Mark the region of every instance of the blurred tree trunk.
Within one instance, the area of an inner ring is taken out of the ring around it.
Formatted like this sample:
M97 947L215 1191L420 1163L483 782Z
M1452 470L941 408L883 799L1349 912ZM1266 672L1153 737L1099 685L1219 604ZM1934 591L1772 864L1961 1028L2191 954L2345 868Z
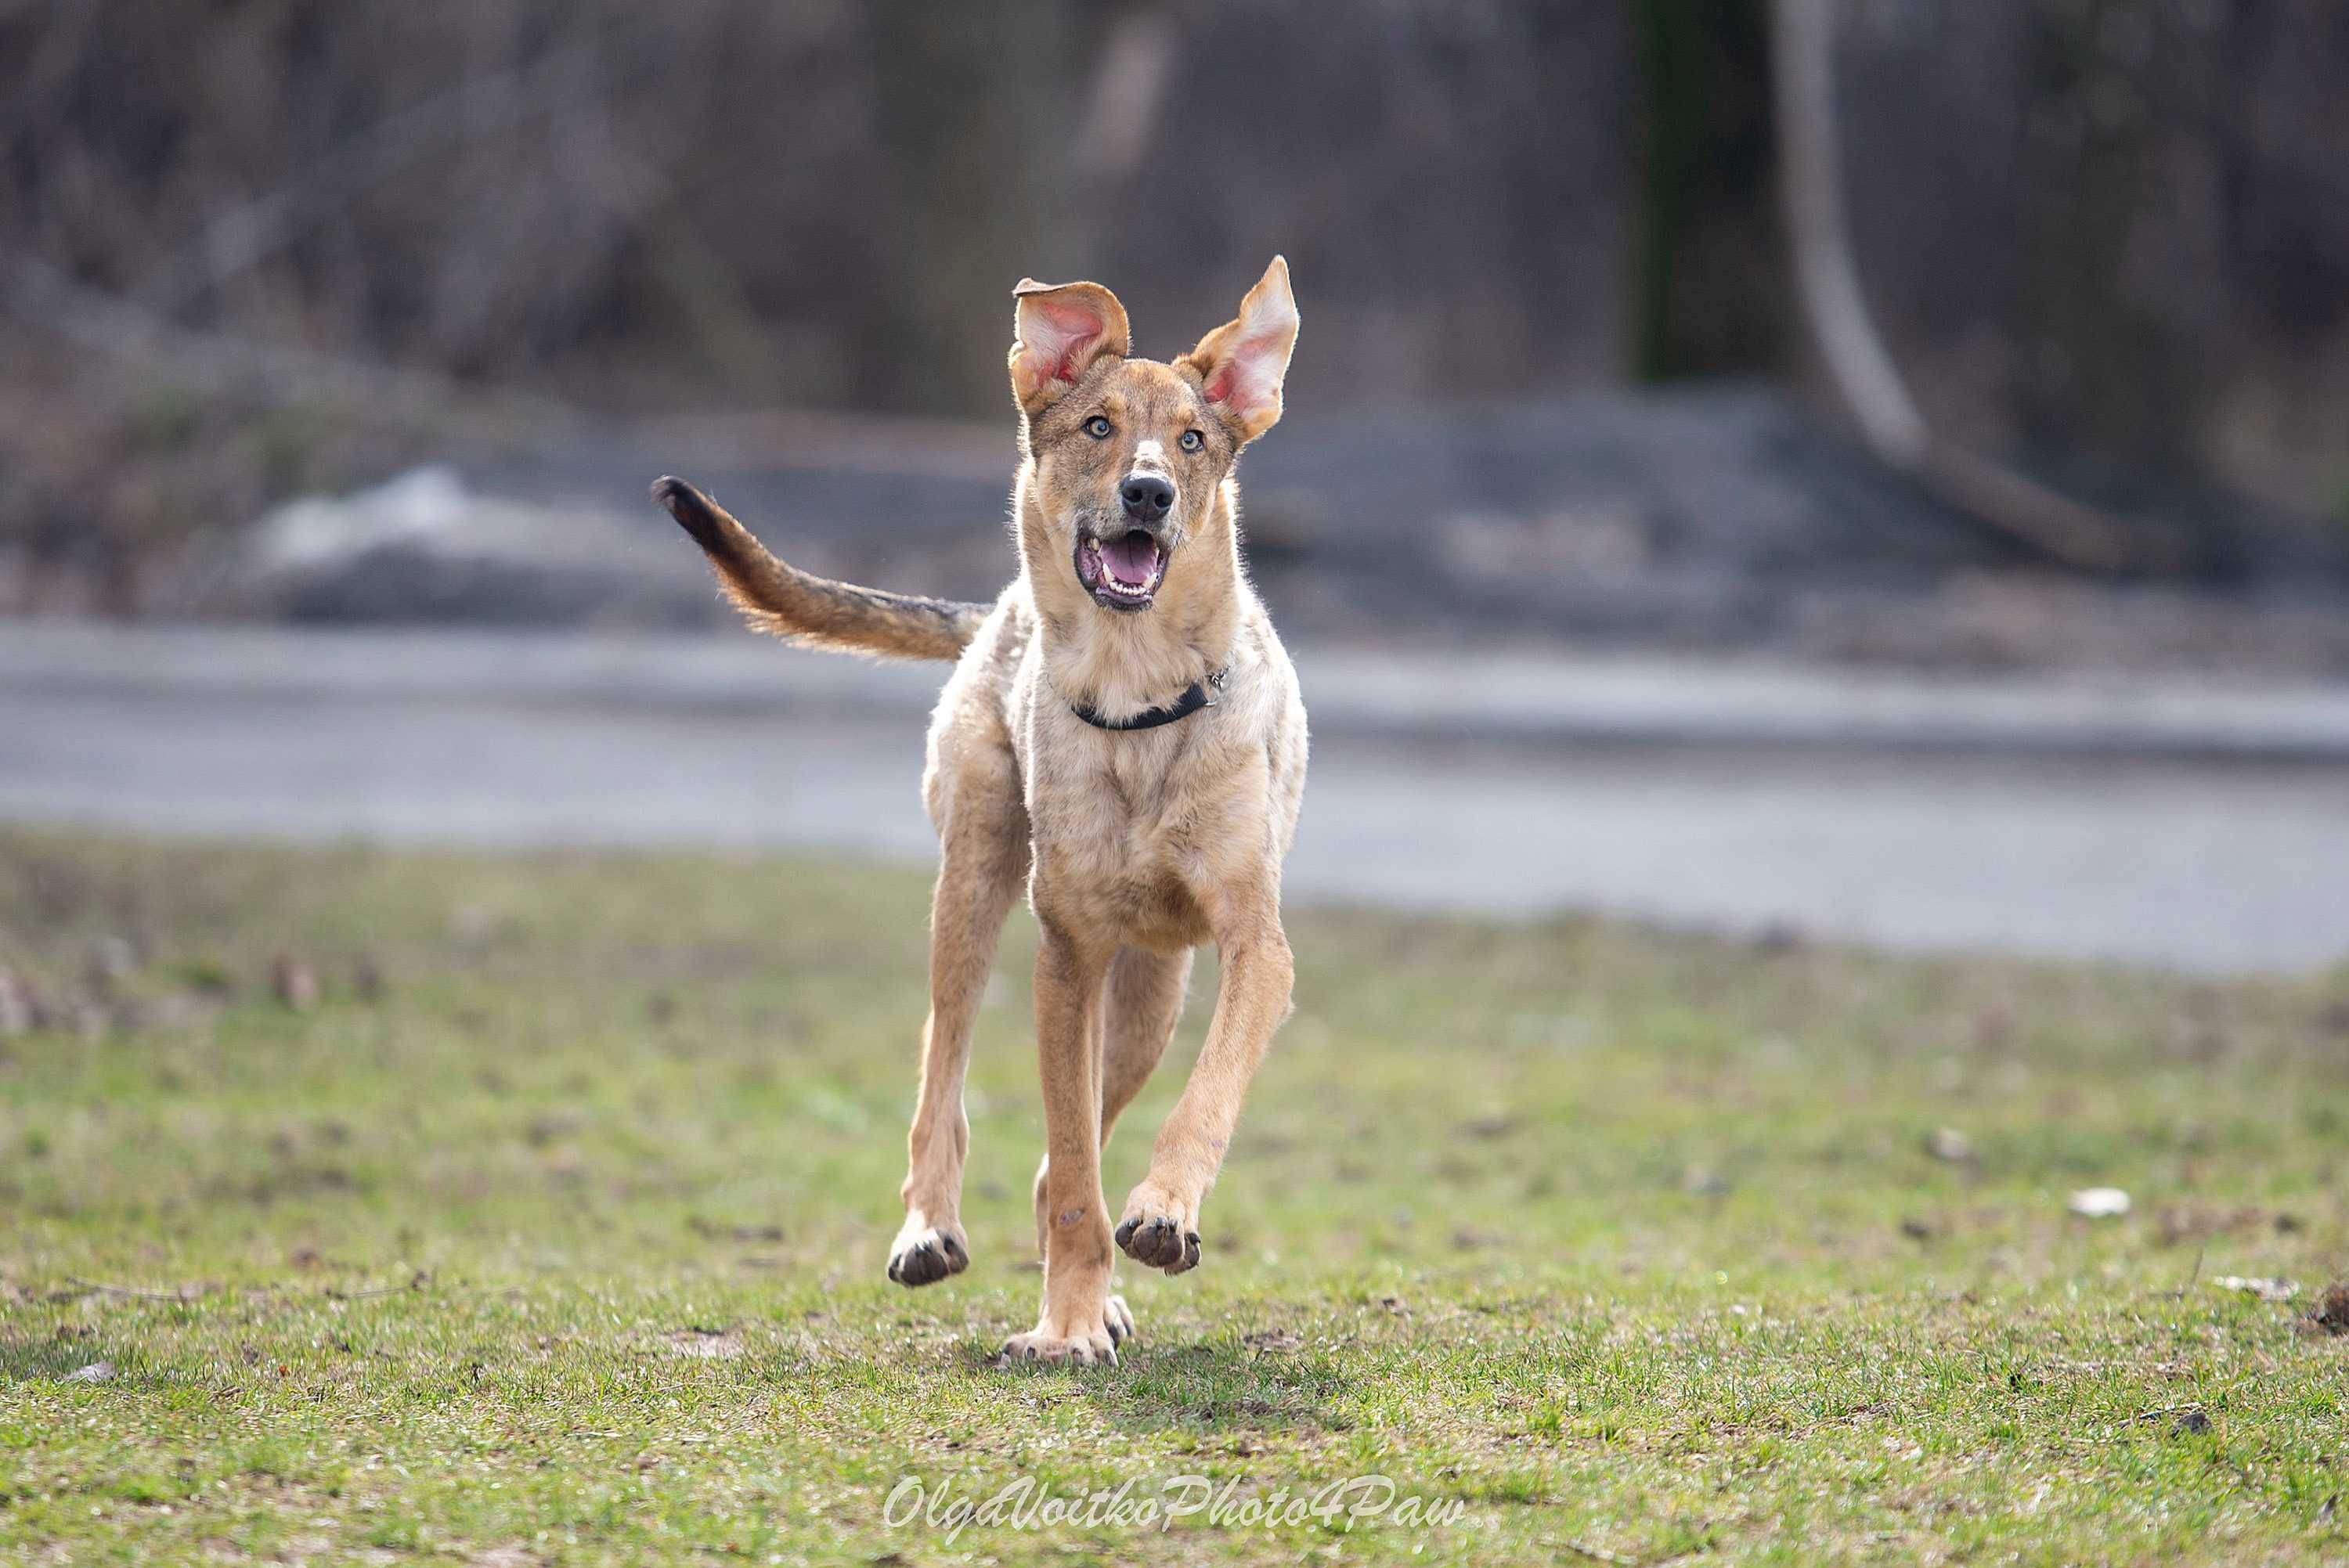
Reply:
M1786 232L1800 297L1817 350L1841 400L1879 459L1915 476L1950 504L2055 561L2091 570L2170 562L2167 541L2132 539L2126 525L1938 437L1921 415L1881 338L1861 288L1845 211L1834 75L1835 27L1832 0L1773 0L1776 103Z
M1773 214L1772 119L1767 26L1764 0L1630 0L1639 77L1639 191L1632 276L1633 373L1640 380L1657 381L1711 374L1766 372L1784 363L1786 291Z
M2029 346L2017 387L2017 425L2028 442L2054 449L2084 445L2176 475L2191 462L2188 420L2198 396L2178 356L2183 345L2151 315L2139 291L2117 284L2129 273L2131 245L2142 242L2147 204L2168 199L2158 187L2157 144L2168 131L2158 124L2147 89L2145 56L2150 47L2156 6L2144 0L2088 0L2085 5L2036 10L2028 42L2032 98L2041 107L2025 123L2037 157L2060 176L2054 199L2040 211L2023 264L2023 341Z
M1055 281L1071 261L1041 193L1060 187L1070 159L1050 117L1087 57L1081 46L1095 32L1066 0L1036 0L1008 15L989 6L885 0L871 8L872 56L880 139L893 180L886 295L876 302L879 339L866 357L859 403L932 413L970 413L961 389L1003 379L1002 363L1010 341L1011 288L1030 273Z

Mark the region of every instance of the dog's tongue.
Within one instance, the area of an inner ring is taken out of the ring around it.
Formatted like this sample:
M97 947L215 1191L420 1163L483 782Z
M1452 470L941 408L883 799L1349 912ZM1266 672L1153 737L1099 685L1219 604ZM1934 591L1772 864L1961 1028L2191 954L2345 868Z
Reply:
M1133 531L1104 544L1102 553L1111 573L1122 585L1142 588L1149 583L1156 563L1157 550L1154 542L1145 533Z

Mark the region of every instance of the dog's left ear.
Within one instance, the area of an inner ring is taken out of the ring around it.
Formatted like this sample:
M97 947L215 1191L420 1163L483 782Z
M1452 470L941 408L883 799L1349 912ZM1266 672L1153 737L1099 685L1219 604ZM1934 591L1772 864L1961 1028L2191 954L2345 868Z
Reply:
M1200 376L1206 401L1230 424L1243 444L1262 434L1278 421L1282 411L1282 385L1299 325L1285 259L1276 256L1259 281L1244 298L1237 317L1211 333L1177 363L1194 369Z
M1089 281L1051 286L1026 278L1015 288L1015 341L1010 354L1009 371L1016 397L1023 411L1033 418L1081 380L1092 365L1104 356L1126 356L1131 351L1130 328L1123 305L1107 288Z

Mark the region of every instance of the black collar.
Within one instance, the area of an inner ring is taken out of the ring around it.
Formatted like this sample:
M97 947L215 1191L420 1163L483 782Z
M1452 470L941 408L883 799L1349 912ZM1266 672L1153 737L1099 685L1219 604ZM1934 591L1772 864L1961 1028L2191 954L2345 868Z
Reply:
M1215 700L1206 694L1210 686L1220 691L1229 669L1227 665L1210 674L1204 682L1193 682L1171 703L1118 720L1106 719L1087 705L1072 702L1069 705L1077 717L1089 725L1106 731L1123 732L1147 729L1174 723L1202 709L1216 706Z

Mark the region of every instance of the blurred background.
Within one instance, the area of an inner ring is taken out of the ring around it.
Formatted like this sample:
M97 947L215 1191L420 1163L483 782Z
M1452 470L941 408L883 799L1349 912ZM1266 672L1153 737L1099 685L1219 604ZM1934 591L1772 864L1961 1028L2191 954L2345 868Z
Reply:
M1250 567L1303 671L1319 752L1291 890L1309 896L1517 913L1574 905L1757 934L2068 954L2221 970L2308 967L2349 952L2349 11L2326 0L1368 0L1341 4L0 4L0 815L165 831L483 843L816 842L921 859L920 719L939 674L815 662L730 630L694 552L643 495L662 470L697 479L802 565L900 589L988 598L1008 574L1009 286L1023 275L1108 282L1158 357L1223 321L1273 253L1288 256L1305 322L1282 425L1244 463Z

